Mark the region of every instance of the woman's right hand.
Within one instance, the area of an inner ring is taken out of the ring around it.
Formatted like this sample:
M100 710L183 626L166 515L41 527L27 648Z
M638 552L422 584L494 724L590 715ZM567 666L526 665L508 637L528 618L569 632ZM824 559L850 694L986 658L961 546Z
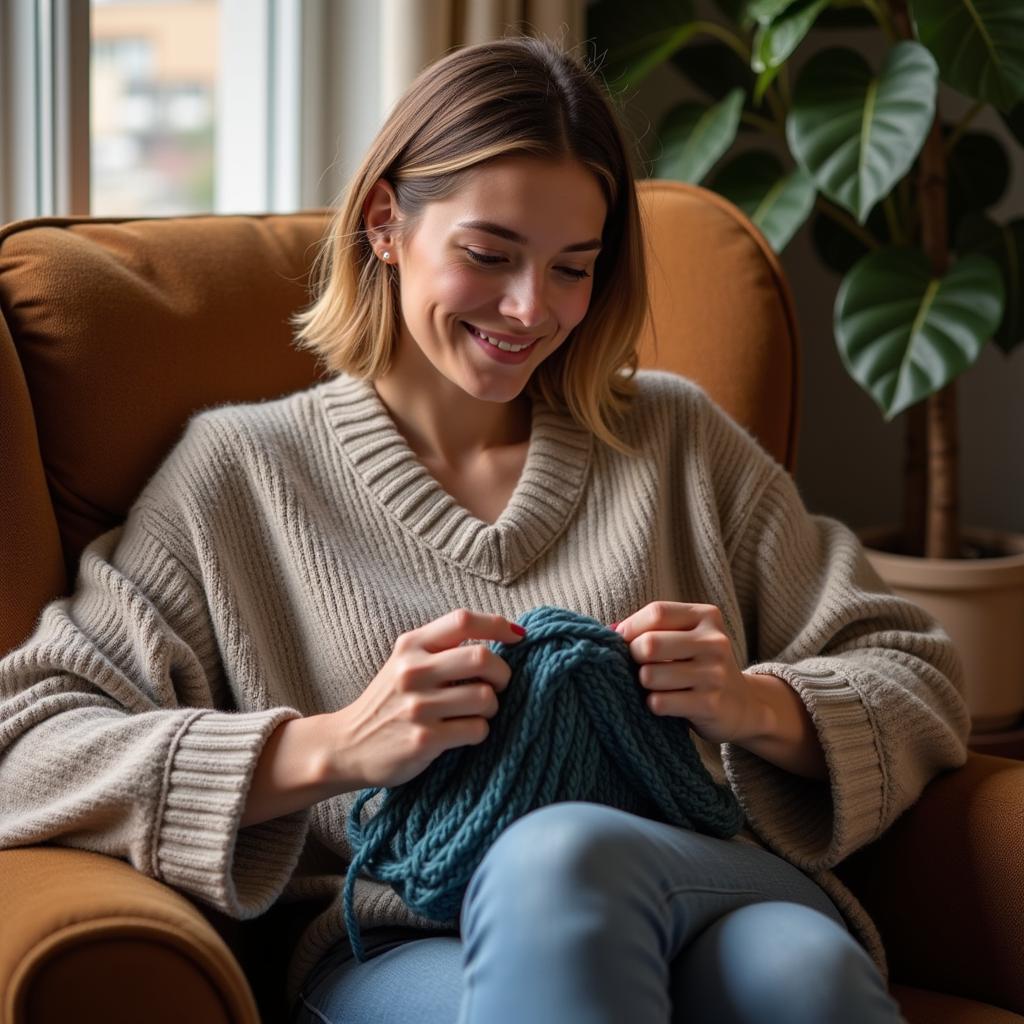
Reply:
M326 717L334 720L332 729L331 776L348 791L366 787L393 787L411 780L446 749L482 743L489 733L488 721L498 710L497 696L508 684L512 672L508 664L485 644L459 645L472 638L510 643L522 639L505 617L458 609L399 636L385 664L356 701Z

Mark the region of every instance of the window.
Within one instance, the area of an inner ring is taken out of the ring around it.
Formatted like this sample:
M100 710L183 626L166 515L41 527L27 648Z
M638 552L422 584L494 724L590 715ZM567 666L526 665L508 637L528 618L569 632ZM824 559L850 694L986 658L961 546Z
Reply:
M375 6L352 0L4 0L0 5L0 223L31 216L81 214L127 216L187 213L286 211L323 206L336 194L339 175L351 170L351 160L333 164L337 153L358 151L377 123ZM349 125L345 119L352 109L359 115Z
M138 0L91 0L90 117L90 212L97 215L184 214L214 210L214 143L218 69L219 3L215 0L164 0L146 3Z

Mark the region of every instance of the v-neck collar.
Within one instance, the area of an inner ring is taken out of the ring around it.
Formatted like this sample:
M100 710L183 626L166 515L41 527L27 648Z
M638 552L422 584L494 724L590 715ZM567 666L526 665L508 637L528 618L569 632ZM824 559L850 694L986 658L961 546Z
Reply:
M555 409L538 397L532 403L530 437L524 466L509 502L493 525L480 520L457 502L416 456L397 427L371 383L342 373L318 387L325 417L344 454L368 490L391 517L443 557L483 579L509 584L551 545L564 530L582 496L593 449L593 434L573 420L568 410Z

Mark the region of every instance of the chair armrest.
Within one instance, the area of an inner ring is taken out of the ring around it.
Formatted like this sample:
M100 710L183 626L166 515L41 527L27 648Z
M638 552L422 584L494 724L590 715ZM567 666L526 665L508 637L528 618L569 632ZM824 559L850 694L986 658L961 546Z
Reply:
M878 841L858 851L839 866L836 872L856 894L879 927L888 956L892 982L971 998L1024 1014L1024 762L970 752L965 766L936 777L917 800Z
M138 872L126 862L103 855L65 847L35 846L0 851L0 898L4 919L0 934L0 1020L5 1024L41 1024L46 1021L73 1020L86 1024L111 1020L145 1020L149 1024L180 1024L181 1020L224 1024L259 1024L260 1019L249 984L228 946L199 910L180 893Z

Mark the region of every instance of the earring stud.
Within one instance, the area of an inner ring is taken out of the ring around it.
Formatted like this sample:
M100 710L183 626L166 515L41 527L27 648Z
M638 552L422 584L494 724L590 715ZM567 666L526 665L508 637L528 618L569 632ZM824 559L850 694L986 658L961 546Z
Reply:
M390 252L386 250L381 253L381 258L386 262L390 260Z

